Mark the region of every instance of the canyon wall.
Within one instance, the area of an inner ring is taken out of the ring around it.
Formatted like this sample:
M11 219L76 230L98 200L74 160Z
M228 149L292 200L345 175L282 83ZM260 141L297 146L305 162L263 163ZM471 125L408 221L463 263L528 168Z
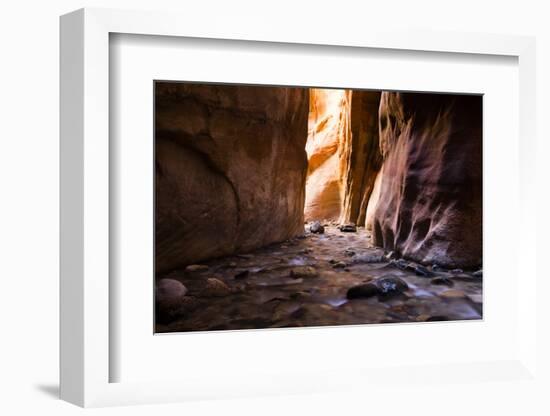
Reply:
M378 110L381 92L325 89L311 89L308 138L306 146L309 162L306 189L305 220L337 220L342 223L353 223L364 226L367 205L382 159L379 149L378 132Z
M351 99L351 91L347 90L325 89L310 89L310 107L306 150L308 157L308 171L306 187L305 220L337 220L340 216L342 204L342 177L345 170L345 163L343 150L351 138L350 121Z
M155 113L156 215L155 230L156 272L163 272L209 258L247 251L303 233L305 187L307 160L305 149L308 126L309 90L302 88L202 85L157 82L155 92Z
M437 264L447 267L476 267L481 264L482 250L482 100L481 96L383 92L379 109L380 149L383 160L378 198L372 214L373 237L375 244L396 252L403 256L425 264Z
M342 151L343 167L342 186L342 206L340 216L340 223L354 223L361 226L365 224L365 220L368 202L375 185L375 180L382 163L382 156L379 149L379 119L378 115L381 93L374 91L353 91L351 97L351 106L350 125L351 133L345 142Z

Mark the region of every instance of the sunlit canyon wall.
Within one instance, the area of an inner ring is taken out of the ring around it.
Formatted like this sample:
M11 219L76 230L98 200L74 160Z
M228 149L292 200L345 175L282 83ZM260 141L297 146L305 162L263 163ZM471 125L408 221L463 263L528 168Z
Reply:
M307 136L309 89L295 88L201 85L181 83L157 83L155 96L156 176L155 226L156 270L161 272L213 257L248 251L304 233L304 197L307 163L305 148Z
M309 162L306 190L305 220L338 220L343 223L353 222L357 225L364 225L367 205L374 186L376 175L380 168L381 162L378 139L378 110L380 99L380 92L372 91L359 91L328 89L310 89L310 109L306 149Z

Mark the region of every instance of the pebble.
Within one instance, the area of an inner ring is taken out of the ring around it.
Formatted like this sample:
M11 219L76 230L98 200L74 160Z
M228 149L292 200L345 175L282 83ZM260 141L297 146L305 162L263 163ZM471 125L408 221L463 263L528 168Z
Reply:
M193 265L189 265L184 269L188 272L199 272L208 270L210 268L206 265L194 264Z
M477 271L472 274L474 277L481 278L483 275L483 273L481 269Z
M216 278L207 278L205 286L201 293L202 296L209 297L221 297L229 295L231 293L231 289L222 281Z
M397 259L399 260L393 260L389 263L391 264L398 268L402 270L406 270L407 269L409 264L406 260L402 259Z
M186 295L188 291L186 287L179 281L174 279L164 278L157 283L155 301L162 307L169 307L175 305L179 303L182 297Z
M451 289L445 291L440 294L440 296L449 299L458 299L463 298L467 295L463 291L455 289Z
M323 234L325 231L325 229L323 225L318 221L314 221L312 225L311 225L309 229L311 233L319 234Z
M341 232L356 232L357 230L357 228L355 224L351 223L347 224L345 224L340 226L339 228Z
M456 269L452 269L450 272L454 274L461 274L465 272L461 269L457 268Z
M412 267L410 263L409 266L413 271L414 271L416 275L425 277L429 277L433 276L433 273L429 271L426 267L422 266L423 265L413 264Z
M347 267L347 264L345 262L339 261L335 263L334 263L332 267L335 268L343 268Z
M290 276L296 279L299 278L306 278L315 277L318 275L317 271L314 267L308 266L298 266L300 267L295 267L290 270Z
M379 289L381 294L387 295L401 293L409 289L407 283L398 277L392 276L386 276L376 279L374 282Z

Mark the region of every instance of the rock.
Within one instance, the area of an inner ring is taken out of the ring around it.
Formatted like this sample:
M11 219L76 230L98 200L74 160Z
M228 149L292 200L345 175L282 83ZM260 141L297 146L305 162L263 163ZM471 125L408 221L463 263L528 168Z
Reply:
M463 270L459 268L456 268L449 271L453 274L463 274L464 272Z
M452 287L454 284L452 280L445 277L436 277L432 279L431 279L430 283L436 285L443 285L447 286Z
M228 295L231 293L231 289L222 281L216 278L207 278L205 286L201 293L202 296L207 297L223 297Z
M226 266L229 268L233 268L237 267L237 263L235 262L231 262Z
M385 295L392 295L402 293L409 289L407 283L398 277L392 276L385 276L375 280L374 283L379 289L380 294Z
M249 270L244 270L238 273L233 277L236 279L243 279L249 276Z
M406 270L407 269L409 264L406 260L402 259L397 259L399 260L392 260L391 259L390 264L402 270Z
M380 294L380 291L376 284L370 283L366 283L364 284L357 285L348 289L346 296L348 299L367 298Z
M446 270L444 269L438 265L437 264L433 264L431 267L431 270L434 272L441 272Z
M379 135L380 152L383 158L379 194L372 221L373 243L388 250L396 250L404 257L423 264L438 264L447 268L465 268L476 267L481 263L482 247L482 96L470 95L382 92L379 113L380 130Z
M172 82L155 82L155 260L157 272L164 273L187 264L200 262L207 259L248 251L303 234L305 187L308 165L305 147L307 138L309 107L309 88L232 85L212 85Z
M186 295L188 291L186 287L179 281L173 279L165 278L158 281L156 286L155 299L156 303L162 308L170 308L175 306L179 304L182 298Z
M356 253L353 249L349 249L349 248L345 250L344 253L346 256L351 257L355 255Z
M189 265L184 269L188 272L201 272L206 271L210 268L206 265L192 264L194 265Z
M311 233L322 234L325 232L325 228L324 227L319 221L315 221L310 227L309 229Z
M299 267L295 267L290 270L290 275L291 277L296 279L301 278L306 278L317 277L318 275L317 271L314 267L308 266L297 266Z
M478 278L482 278L483 274L482 270L481 269L477 271L472 274L474 277Z
M355 224L351 223L349 224L344 224L337 228L339 228L341 232L356 232L357 230L357 228Z
M414 265L412 268L412 269L418 276L429 277L433 276L433 273L429 271L426 267L422 266L423 265L414 264Z
M461 290L454 289L450 289L445 291L440 294L441 297L449 299L458 299L465 298L466 296L465 292Z
M337 261L339 262L334 263L332 267L335 268L343 268L347 267L347 264L346 263L342 261Z

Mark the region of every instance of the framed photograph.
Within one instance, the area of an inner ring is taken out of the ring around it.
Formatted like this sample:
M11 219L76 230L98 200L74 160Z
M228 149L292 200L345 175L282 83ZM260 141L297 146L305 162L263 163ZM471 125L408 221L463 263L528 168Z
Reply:
M373 392L435 383L536 382L536 267L529 259L535 246L534 190L529 180L534 171L535 41L527 37L458 33L400 32L366 28L356 32L280 30L277 26L243 26L237 35L229 23L210 27L173 14L83 8L61 18L61 397L82 407L350 390ZM510 217L521 224L510 228Z

